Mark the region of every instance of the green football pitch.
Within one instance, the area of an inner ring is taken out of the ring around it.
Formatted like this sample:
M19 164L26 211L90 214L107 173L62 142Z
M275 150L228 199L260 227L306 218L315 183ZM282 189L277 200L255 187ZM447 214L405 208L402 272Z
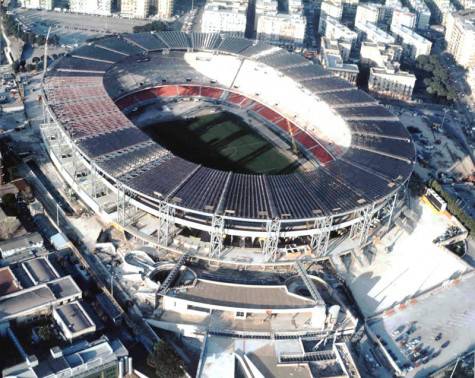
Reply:
M157 142L176 155L193 162L215 169L251 174L283 174L290 173L298 169L299 165L297 157L285 155L282 150L275 146L243 121L240 117L228 112L221 112L199 117L156 124L146 127L142 129Z

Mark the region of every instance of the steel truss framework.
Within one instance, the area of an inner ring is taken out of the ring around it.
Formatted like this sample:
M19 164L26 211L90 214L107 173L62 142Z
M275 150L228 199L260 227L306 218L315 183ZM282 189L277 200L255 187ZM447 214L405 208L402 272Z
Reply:
M225 235L224 229L225 223L224 218L220 215L215 214L212 219L212 226L210 236L210 257L215 257L220 258L223 250L223 243Z
M278 246L279 238L281 227L281 222L279 218L275 218L266 223L266 230L267 236L264 242L263 251L266 261L275 261L277 257L278 253Z
M350 229L350 238L354 239L357 238L359 239L359 245L361 246L365 244L367 240L369 231L373 218L377 212L374 204L371 205L357 211L357 218L360 218L360 220L352 225Z
M170 237L172 233L173 219L175 214L175 210L169 203L165 201L161 201L159 205L159 215L158 219L159 223L158 230L158 239L157 241L159 245L168 246L170 243Z
M330 237L331 230L333 223L333 216L327 216L329 217L320 218L316 219L314 223L314 229L320 231L320 232L312 234L310 243L310 247L315 257L320 257L324 255L327 251Z
M116 194L115 204L117 209L117 216L116 221L123 226L130 225L139 210L147 212L147 208L140 205L140 198L126 186L116 181L107 183L107 179L96 166L93 162L88 163L60 125L46 112L45 119L47 123L42 125L41 132L47 148L54 150L61 165L64 160L63 169L67 170L78 187L85 191L95 202L100 210L98 198L102 196L103 192ZM378 205L373 204L353 212L350 217L356 220L350 227L349 236L354 239L358 238L361 246L367 241L370 227L375 216L382 220L386 218L389 226L391 223L399 192L395 192ZM317 258L327 254L331 231L343 228L333 216L326 216L314 220L312 224L313 233L307 234L313 255ZM170 244L175 226L179 227L181 223L176 217L174 204L165 200L158 202L158 213L154 214L158 221L158 228L157 245L166 246ZM288 237L282 233L286 228L281 219L274 218L266 222L262 252L266 261L271 262L276 260L278 256L279 239ZM208 231L210 238L210 257L221 259L224 246L224 241L228 233L228 228L232 229L232 222L228 223L227 216L216 214L212 217Z

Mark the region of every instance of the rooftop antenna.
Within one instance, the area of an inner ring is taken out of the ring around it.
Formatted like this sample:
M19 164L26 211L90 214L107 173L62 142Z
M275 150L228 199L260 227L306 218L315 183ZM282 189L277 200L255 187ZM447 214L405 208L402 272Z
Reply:
M47 67L47 60L48 42L49 38L51 29L51 25L48 29L48 30L45 42L44 53L44 59L43 80L45 76L46 75Z

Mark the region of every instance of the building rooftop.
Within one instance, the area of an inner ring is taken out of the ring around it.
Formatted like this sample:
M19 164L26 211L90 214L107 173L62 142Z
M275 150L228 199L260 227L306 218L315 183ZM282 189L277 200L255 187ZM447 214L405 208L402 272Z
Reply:
M326 68L331 70L334 71L340 71L353 72L357 74L359 73L359 69L357 65L355 64L351 64L343 63L343 61L340 55L334 54L326 54L325 56Z
M79 302L72 302L58 307L54 310L64 325L71 333L75 334L80 333L93 327L94 327L94 324L82 306Z
M51 349L51 356L45 360L41 361L34 367L28 367L21 364L4 370L3 375L9 377L15 377L19 376L24 377L35 378L51 376L74 377L86 371L92 373L96 369L100 369L110 365L116 364L119 358L128 356L128 351L118 339L110 340L104 336L92 342L81 341L63 349L55 348Z
M6 254L11 251L18 250L16 249L22 250L30 248L34 248L35 246L43 244L43 239L38 232L33 233L21 236L4 241L0 242L0 254L2 257Z
M372 41L385 43L390 44L395 42L395 38L374 24L370 22L366 22L357 26L357 29L366 34L366 38Z
M423 37L411 29L403 25L399 25L392 28L392 32L402 38L406 41L409 40L417 43L432 44L429 40Z
M475 10L473 9L471 10L466 10L454 13L453 14L454 18L456 19L463 22L463 25L466 30L475 31Z
M0 297L4 296L5 295L13 293L17 291L21 290L21 286L18 282L16 278L9 267L3 267L5 268L0 268Z
M53 280L53 281L41 284L6 295L0 298L0 321L5 321L14 318L30 314L36 311L41 311L44 307L48 307L54 305L59 300L71 297L80 297L82 292L70 275Z
M211 377L219 375L231 375L238 371L244 371L248 370L255 372L257 376L305 378L316 377L361 377L355 364L350 351L346 344L339 342L335 343L331 348L316 352L307 349L301 339L296 338L292 339L235 339L219 335L208 335L204 345L198 370L198 374L203 377ZM318 344L318 340L314 340L312 345Z
M177 289L169 291L167 295L185 300L219 306L258 309L287 309L312 308L316 305L313 300L294 294L290 293L285 285L273 286L263 286L232 284L210 281L199 278L194 286L184 289Z
M22 267L35 286L39 284L49 282L59 277L59 275L46 257L41 257L29 260L22 263Z

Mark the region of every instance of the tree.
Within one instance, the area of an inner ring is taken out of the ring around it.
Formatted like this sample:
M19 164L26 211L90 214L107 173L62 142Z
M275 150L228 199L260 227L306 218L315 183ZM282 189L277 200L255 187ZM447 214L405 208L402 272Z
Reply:
M16 73L20 72L19 71L20 65L18 61L14 61L12 64L12 70Z
M447 207L448 211L452 214L467 228L470 235L473 235L475 231L475 220L462 208L458 204L456 198L444 190L442 186L437 180L432 180L429 182L429 186L440 195L447 203Z
M448 68L442 63L439 55L420 55L416 61L416 73L421 81L422 78L427 93L445 100L450 101L455 100L457 93L450 80Z
M50 36L49 41L52 45L59 45L60 39L60 37L56 34L54 34Z
M39 327L38 326L37 332L38 336L44 341L47 342L51 340L53 336L53 335L49 326L48 325L44 325Z
M138 25L133 27L133 32L136 33L142 32L159 31L164 31L169 30L168 24L162 21L153 21L153 22L145 24L146 25Z
M163 340L161 340L154 345L154 349L152 353L148 356L147 361L148 365L154 368L156 373L157 377L162 378L178 378L184 376L185 372L183 368L183 363L171 346Z

